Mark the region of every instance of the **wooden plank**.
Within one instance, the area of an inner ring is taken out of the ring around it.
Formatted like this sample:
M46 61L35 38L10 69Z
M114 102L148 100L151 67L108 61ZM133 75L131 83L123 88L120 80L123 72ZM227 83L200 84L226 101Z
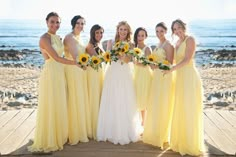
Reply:
M77 145L71 146L66 144L63 150L63 151L54 152L53 155L58 156L72 156L76 154L78 156L102 156L100 157L107 156L130 156L134 157L145 156L155 157L159 155L160 156L176 156L181 157L181 156L178 152L174 152L168 149L164 150L161 150L160 148L152 146L153 145L144 144L143 142L131 143L127 145L115 145L109 142L101 142L93 141L93 140L86 143L81 143Z
M234 143L235 151L236 149L236 128L233 127L227 120L218 113L222 113L220 110L220 112L215 110L211 110L204 113L207 113L207 115L214 123L228 138L230 140ZM228 114L230 114L229 112Z
M210 137L216 144L220 151L227 153L225 154L234 155L235 153L235 151L236 149L231 146L235 144L233 143L232 143L222 131L210 120L206 113L204 113L204 124L205 130Z
M229 111L230 113L236 117L236 111Z
M1 154L8 154L16 150L17 146L19 146L20 143L22 143L31 130L34 128L35 124L36 112L34 111L13 133L9 136L7 140L6 140L2 143L0 145Z
M0 117L7 112L5 111L0 111Z
M228 120L228 124L229 122L235 129L236 127L236 117L231 114L228 110L221 110L216 112L221 115L227 122Z
M32 153L28 151L27 147L33 144L32 140L35 132L35 127L34 127L25 138L22 142L23 143L21 143L17 146L15 151L10 154L13 155L25 155L32 154Z
M4 115L0 117L0 128L7 124L15 115L16 117L16 113L17 114L21 111L19 110L10 110L12 111L8 111L4 114L2 114Z
M215 143L205 131L204 132L204 136L205 142L204 140L205 147L204 154L208 154L206 153L220 155L225 155L225 153L219 150L219 149Z
M0 133L0 144L6 140L7 140L8 136L9 136L18 128L21 123L25 121L25 119L34 111L32 110L22 110L12 118L10 122L9 122L4 126L1 128ZM10 110L9 112L11 112Z

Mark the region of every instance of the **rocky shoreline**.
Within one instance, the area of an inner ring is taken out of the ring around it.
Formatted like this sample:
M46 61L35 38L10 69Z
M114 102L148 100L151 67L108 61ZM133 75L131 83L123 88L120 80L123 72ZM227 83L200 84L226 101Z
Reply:
M37 101L38 93L37 94L38 86L38 81L43 63L43 59L39 51L25 49L21 51L15 50L0 50L0 110L6 110L26 108L37 108L38 99ZM196 58L208 60L206 64L204 63L197 66L203 82L204 94L204 108L212 108L219 109L236 110L236 50L222 50L218 51L210 50L205 51L198 51L196 54ZM212 61L219 61L217 62L210 62Z

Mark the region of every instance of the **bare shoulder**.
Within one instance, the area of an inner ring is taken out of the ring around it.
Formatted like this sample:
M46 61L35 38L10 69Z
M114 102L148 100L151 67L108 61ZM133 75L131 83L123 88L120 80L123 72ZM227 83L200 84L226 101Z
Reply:
M186 40L186 42L187 42L190 43L188 42L193 43L191 42L195 43L195 40L193 36L188 36Z
M86 50L90 50L93 49L93 45L90 43L88 43L86 47Z
M40 37L39 44L41 48L44 48L45 46L50 44L51 42L51 38L49 34L47 33L44 34Z
M71 33L70 33L66 35L64 39L65 40L71 40L73 37Z
M40 38L40 40L47 40L51 38L49 34L48 33L44 33Z
M67 34L64 38L64 42L63 40L64 44L69 43L73 40L73 37L71 33Z
M169 50L173 50L174 48L174 46L168 41L166 41L166 42L163 48L164 48L165 51Z
M148 55L152 53L152 50L150 46L147 46L145 49L145 55Z
M152 50L150 46L147 46L145 49L146 52L151 52Z

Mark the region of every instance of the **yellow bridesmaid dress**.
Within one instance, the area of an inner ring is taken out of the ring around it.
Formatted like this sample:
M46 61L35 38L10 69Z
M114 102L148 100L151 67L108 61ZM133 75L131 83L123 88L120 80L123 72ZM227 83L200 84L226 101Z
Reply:
M75 65L65 65L65 72L67 84L68 110L68 114L69 136L69 144L74 145L78 143L79 142L89 142L88 137L91 137L91 125L89 104L88 93L87 78L87 74L86 70L84 70ZM74 36L73 37L76 41L78 51L78 55L82 53L85 53L85 48L84 46L79 39ZM67 47L65 47L65 57L68 59L73 60L73 59L69 52Z
M203 128L203 96L202 83L194 61L193 56L191 60L188 64L181 68L176 71L176 84L175 105L173 113L173 119L171 131L170 145L171 149L178 152L182 155L188 154L191 155L200 155L204 145ZM175 59L177 64L183 60L185 56L186 44L186 38L179 47L175 55Z
M136 94L137 109L140 111L145 110L147 107L150 91L150 86L152 78L152 71L150 67L148 66L144 66L134 65L134 82ZM146 54L145 53L145 49L148 47L146 45L142 50L142 55Z
M68 124L66 98L65 80L63 64L59 63L49 56L50 58L46 60L41 73L39 81L39 91L37 115L36 124L36 128L34 137L33 141L33 145L29 146L28 150L32 152L49 152L63 149L63 145L67 142L68 134ZM59 36L50 34L51 38L51 42L52 46L58 55L62 55L64 48ZM45 49L41 49L42 52L49 54Z
M92 129L92 137L95 141L97 138L97 124L99 109L100 102L102 89L103 79L103 69L101 68L100 67L98 71L90 67L88 67L87 71L88 81L89 105L91 117Z
M159 147L163 149L168 145L170 138L170 129L172 120L172 116L174 103L174 73L163 76L163 74L160 69L155 69L153 72L153 79L151 83L150 98L150 103L148 106L147 111L147 115L144 127L143 140L144 143L152 144L153 145ZM160 48L156 48L153 52L153 54L156 54L159 61L165 60L166 58L166 54L165 50L161 47Z

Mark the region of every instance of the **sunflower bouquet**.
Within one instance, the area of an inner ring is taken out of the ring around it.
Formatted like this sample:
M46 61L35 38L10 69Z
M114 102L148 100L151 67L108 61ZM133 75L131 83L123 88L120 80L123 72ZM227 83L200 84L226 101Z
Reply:
M142 55L142 50L139 48L133 48L133 49L129 51L129 55L130 53L134 58L135 59L138 61L140 61L141 57L142 59L141 53Z
M153 54L151 54L147 56L143 56L139 58L139 62L144 65L149 65L154 64L152 65L157 65L158 58L157 55Z
M82 68L86 67L87 65L88 67L89 61L89 55L85 53L81 53L81 54L77 56L76 60L77 62L81 67Z
M171 68L171 64L166 60L159 61L161 60L159 60L157 55L155 54L151 54L146 57L141 57L140 59L142 64L145 65L153 65L157 66L160 70L170 70Z
M115 62L120 59L118 58L124 55L129 53L129 47L130 47L128 42L120 41L116 43L110 51L110 55L111 61L115 61Z
M89 61L89 65L94 69L98 71L99 68L102 68L102 63L101 65L102 61L102 60L100 56L92 56Z
M171 68L171 64L168 62L170 61L164 60L163 61L158 63L158 65L159 69L164 70L170 70Z

